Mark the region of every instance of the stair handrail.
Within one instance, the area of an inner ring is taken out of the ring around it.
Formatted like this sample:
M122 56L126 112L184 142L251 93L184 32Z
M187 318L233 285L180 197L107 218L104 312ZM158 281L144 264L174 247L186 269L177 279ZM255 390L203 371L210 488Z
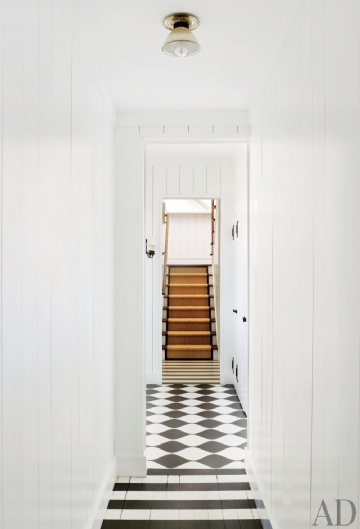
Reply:
M166 293L166 274L167 268L168 252L168 248L169 228L169 216L165 211L165 216L164 214L166 227L165 232L165 241L164 256L163 273L162 290L162 294L165 295Z
M215 204L215 200L212 200L211 203L211 251L210 256L213 256L214 252L215 238L215 211L216 207Z

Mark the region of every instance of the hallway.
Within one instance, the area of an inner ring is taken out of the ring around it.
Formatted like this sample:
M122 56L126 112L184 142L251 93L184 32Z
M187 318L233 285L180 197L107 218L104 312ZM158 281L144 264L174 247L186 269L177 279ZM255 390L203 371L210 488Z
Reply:
M0 529L261 529L306 529L318 525L360 527L360 57L360 0L223 0L123 2L116 0L0 0Z
M119 478L114 488L113 496L109 503L102 529L261 529L261 525L250 485L250 477L246 474L244 456L247 433L247 419L232 385L186 384L171 384L167 385L147 385L147 442L148 474L147 478Z

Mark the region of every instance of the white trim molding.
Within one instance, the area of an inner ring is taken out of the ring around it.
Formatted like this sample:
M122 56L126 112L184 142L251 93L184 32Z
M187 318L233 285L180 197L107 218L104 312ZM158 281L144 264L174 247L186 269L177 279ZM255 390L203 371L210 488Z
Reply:
M145 455L141 456L136 456L127 455L123 456L117 456L117 472L118 476L127 477L146 477L147 473L147 461Z
M145 330L145 299L144 295L145 273L145 254L144 250L145 238L145 155L146 143L155 142L204 142L237 142L249 143L250 131L246 112L184 113L119 113L115 137L116 148L116 220L115 251L116 257L115 286L115 325L116 329L115 388L116 397L115 414L115 440L118 475L137 476L146 476L145 442L146 438L145 391L146 383L151 383L145 372L146 357ZM231 345L226 345L226 337L229 335L227 318L222 318L220 334L225 340L222 350L226 357L226 363L223 354L220 360L222 372L226 381L231 379L227 371L230 360ZM151 376L153 383L158 383L161 376L161 354ZM231 224L231 208L227 207L222 214L223 229ZM230 287L223 278L221 285L221 291L226 298L230 309ZM230 177L226 177L223 183L225 187L220 195L229 196ZM223 246L231 243L224 236ZM229 160L228 174L233 169ZM122 259L126 248L126 259Z
M187 126L194 127L194 131L201 135L208 132L210 127L230 127L234 128L240 126L245 126L249 124L248 115L247 111L234 111L224 112L220 111L206 112L184 112L174 111L172 112L119 112L117 116L117 126L124 126L155 127L165 127L175 132L176 127Z
M117 479L117 463L115 457L110 467L105 480L101 489L97 500L95 506L94 513L90 520L88 524L88 529L100 529L102 525L108 505L108 503L111 498L112 492Z

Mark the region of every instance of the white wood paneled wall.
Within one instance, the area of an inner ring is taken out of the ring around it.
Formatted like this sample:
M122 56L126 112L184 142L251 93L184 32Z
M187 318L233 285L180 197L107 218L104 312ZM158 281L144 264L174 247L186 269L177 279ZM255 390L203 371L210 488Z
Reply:
M211 214L168 214L169 224L169 236L168 259L168 264L182 264L186 265L191 264L211 264Z
M65 25L55 2L51 0L0 0L0 111L3 125L0 129L1 285L1 319L0 436L0 526L4 529L79 528L89 527L114 463L113 398L113 295L114 260L113 249L113 123L103 110L103 104Z
M233 201L234 205L233 209L234 239L233 243L234 275L233 307L238 312L231 315L234 327L234 372L233 383L245 412L248 413L248 382L249 378L248 359L248 238L248 146L243 144L236 149L234 154L233 171ZM238 376L236 381L236 364L238 367ZM242 321L245 316L246 322Z
M358 0L308 0L259 106L252 117L251 182L250 369L250 398L249 435L250 453L274 527L301 529L312 526L324 498L334 525L336 525L336 498L351 500L359 511L359 440L360 240L360 107L360 6ZM350 521L349 510L344 509L343 525ZM360 527L358 516L351 527Z

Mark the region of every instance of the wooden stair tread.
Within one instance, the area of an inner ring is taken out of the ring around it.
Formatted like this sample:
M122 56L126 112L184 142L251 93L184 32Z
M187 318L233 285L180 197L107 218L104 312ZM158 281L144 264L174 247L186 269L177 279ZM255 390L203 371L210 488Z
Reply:
M205 294L172 294L168 295L164 295L163 297L166 298L211 298L215 297L213 295Z
M166 347L170 349L201 349L199 350L211 349L212 346L210 345L168 345L164 347Z
M171 272L173 273L168 273L165 275L170 276L180 276L205 277L205 276L212 277L213 275L214 274L200 273L175 273Z
M215 322L215 319L205 318L167 318L162 320L163 322L176 323L204 323Z
M163 345L163 349L197 349L200 351L212 349L217 349L217 345Z
M167 306L162 308L165 310L208 310L214 310L214 307L204 306L186 306L182 305L180 306Z
M176 348L177 349L195 349L204 350L206 349L211 350L209 349L217 350L219 346L215 345L198 345L194 344L196 345L162 345L163 350L168 348L172 349Z
M170 283L165 286L170 287L187 287L185 288L192 287L205 287L214 286L207 283L199 284L190 284L172 283Z
M176 336L176 335L183 336L189 335L191 336L196 335L203 336L212 334L216 334L214 332L210 331L206 331L198 330L200 331L194 330L178 330L176 331L164 331L163 334L166 334Z

